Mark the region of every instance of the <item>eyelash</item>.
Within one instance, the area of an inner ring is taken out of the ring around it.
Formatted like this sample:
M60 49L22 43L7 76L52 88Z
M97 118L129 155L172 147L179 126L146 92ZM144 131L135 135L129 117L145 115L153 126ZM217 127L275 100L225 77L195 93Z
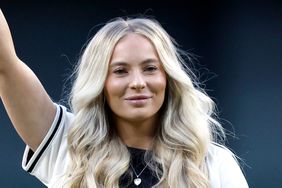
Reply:
M113 73L115 74L122 75L128 73L126 69L124 68L118 68L114 70ZM144 68L144 72L148 72L151 73L156 71L157 69L158 71L158 67L154 66L148 66Z
M115 74L120 74L118 75L122 74L127 73L125 69L123 68L119 68L113 71Z
M146 68L145 66L145 71L153 72L157 70L158 68L155 66L147 66Z

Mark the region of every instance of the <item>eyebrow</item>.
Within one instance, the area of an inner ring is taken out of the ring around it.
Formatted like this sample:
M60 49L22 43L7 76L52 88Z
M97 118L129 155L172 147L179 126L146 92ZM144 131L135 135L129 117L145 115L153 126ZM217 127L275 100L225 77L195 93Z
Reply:
M147 59L141 62L142 66L144 64L155 63L159 63L159 60L154 58L150 58L148 59ZM111 62L110 67L112 67L122 65L124 66L129 64L129 63L122 61L117 61L112 63Z

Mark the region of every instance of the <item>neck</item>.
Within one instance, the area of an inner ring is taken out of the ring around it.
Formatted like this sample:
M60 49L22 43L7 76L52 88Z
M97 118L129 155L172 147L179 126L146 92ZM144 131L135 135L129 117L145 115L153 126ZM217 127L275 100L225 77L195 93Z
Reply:
M159 122L156 120L159 120L157 116L151 118L140 121L130 121L117 117L113 118L115 119L115 126L118 134L121 139L124 143L126 146L142 149L147 149L145 150L151 149L156 132Z

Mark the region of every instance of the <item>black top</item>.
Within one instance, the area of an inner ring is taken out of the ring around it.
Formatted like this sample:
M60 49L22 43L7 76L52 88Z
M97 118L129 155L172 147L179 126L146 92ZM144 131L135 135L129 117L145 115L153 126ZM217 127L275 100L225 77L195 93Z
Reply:
M133 167L137 175L140 174L139 178L141 179L141 183L139 185L135 185L134 183L134 179L137 178L131 167L129 167L128 171L124 174L123 175L120 180L120 187L123 188L150 188L158 182L158 180L154 172L147 166L145 169L146 163L144 160L144 155L146 151L146 150L136 148L128 147L127 147L129 151L131 154L131 164ZM140 172L144 169L143 173Z

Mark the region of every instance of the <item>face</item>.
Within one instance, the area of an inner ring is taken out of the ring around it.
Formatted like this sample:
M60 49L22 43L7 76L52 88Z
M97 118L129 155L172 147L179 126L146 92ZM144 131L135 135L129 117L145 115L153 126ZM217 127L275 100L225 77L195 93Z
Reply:
M159 110L164 102L166 85L166 76L153 44L146 38L141 35L131 33L122 38L115 47L109 65L109 70L106 81L104 90L107 102L115 117L130 121L142 121L149 118L153 118L157 116Z

